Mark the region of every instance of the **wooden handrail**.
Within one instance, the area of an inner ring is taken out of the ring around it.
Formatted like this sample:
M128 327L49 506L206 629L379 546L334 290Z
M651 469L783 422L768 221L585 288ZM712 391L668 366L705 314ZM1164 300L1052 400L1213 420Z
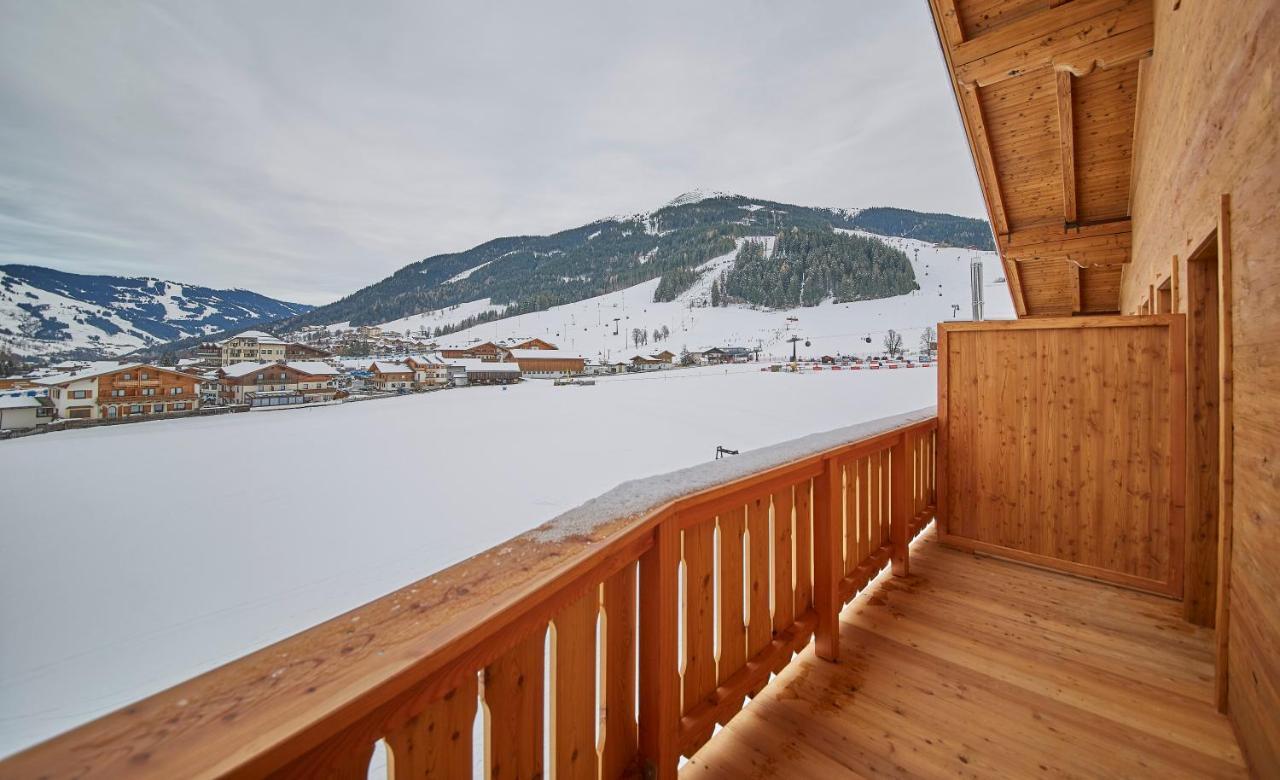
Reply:
M594 664L599 674L552 675L550 732L557 775L596 777L598 761L609 778L637 765L654 777L674 777L679 754L690 754L816 635L818 655L833 659L839 655L838 610L892 559L896 573L905 573L908 543L933 514L935 416L927 410L815 436L623 486L543 526L350 612L1 761L0 777L130 775L164 777L364 777L375 741L387 739L392 777L455 774L470 766L478 687L485 691L490 755L506 775L541 769L544 663L570 668ZM594 731L601 717L605 744L598 754ZM554 626L552 652L543 652L549 626ZM718 624L713 600L721 598Z

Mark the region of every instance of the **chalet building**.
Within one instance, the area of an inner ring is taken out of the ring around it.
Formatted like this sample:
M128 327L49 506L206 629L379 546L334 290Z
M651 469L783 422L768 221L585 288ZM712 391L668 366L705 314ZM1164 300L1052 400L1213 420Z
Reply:
M504 347L509 350L514 350L518 349L525 350L554 350L558 349L554 344L539 338L531 338L520 340L508 344Z
M323 361L333 357L333 353L321 348L306 344L294 342L287 342L285 349L285 357L286 361Z
M636 355L631 358L631 369L635 371L650 371L659 370L668 367L669 363L655 356L649 355Z
M6 395L0 396L0 431L11 430L26 430L45 425L53 419L54 410L50 399L46 396Z
M522 371L520 365L514 362L497 362L481 360L472 358L453 362L465 371L465 381L456 384L470 385L513 384L521 379Z
M515 362L523 375L537 377L550 377L582 374L585 363L584 357L557 350L537 349L513 349L508 351L506 362Z
M449 382L448 362L438 354L408 356L404 362L407 367L413 371L413 387L420 389L446 386Z
M415 371L404 363L385 361L374 361L367 368L369 374L368 383L375 389L382 391L396 391L413 389L415 378Z
M224 403L248 404L254 407L272 407L333 400L337 391L336 382L338 371L325 363L300 361L269 363L252 361L235 364L218 370L219 396Z
M42 378L36 382L47 388L57 417L61 419L113 419L121 417L153 416L194 410L200 407L199 381L196 377L176 370L138 363L100 365L83 370Z
M483 342L468 346L449 346L440 348L440 355L447 359L476 359L496 362L502 360L507 351L505 348L493 342Z
M366 777L376 744L385 739L398 776L470 771L478 761L482 775L677 779L682 767L702 778L903 777L1280 778L1280 434L1280 262L1280 135L1275 77L1280 67L1280 7L1275 0L928 0L942 57L920 51L951 86L1018 319L938 324L938 369L911 378L935 378L937 405L757 451L628 482L561 519L415 581L393 593L0 761L0 777L122 776ZM826 408L833 427L846 415L838 399ZM481 757L468 735L485 730ZM324 659L295 672L293 659ZM267 669L281 670L262 696ZM609 630L597 632L603 603Z
M255 330L249 330L218 343L220 365L227 366L244 362L272 362L286 359L287 342L266 332Z

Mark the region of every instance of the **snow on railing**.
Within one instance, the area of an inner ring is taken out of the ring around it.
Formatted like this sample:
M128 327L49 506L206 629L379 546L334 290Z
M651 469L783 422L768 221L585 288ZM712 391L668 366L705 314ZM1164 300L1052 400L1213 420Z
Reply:
M478 765L490 776L538 776L548 755L558 777L615 777L637 769L655 777L674 777L680 755L691 755L813 637L817 655L834 661L839 651L838 610L890 562L896 575L908 572L908 543L931 518L936 496L934 410L926 409L799 439L656 477L628 482L521 536L380 599L0 762L0 776L197 776L366 777L375 742L386 741L390 778L469 776ZM483 756L473 756L476 717L484 718Z

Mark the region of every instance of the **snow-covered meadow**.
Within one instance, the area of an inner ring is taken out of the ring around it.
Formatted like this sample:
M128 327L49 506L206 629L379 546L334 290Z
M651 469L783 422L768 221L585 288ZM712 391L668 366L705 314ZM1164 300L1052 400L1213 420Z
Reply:
M744 451L934 403L937 372L930 368L878 372L762 373L757 366L741 365L609 377L593 387L559 387L533 380L509 388L479 387L337 406L155 422L58 433L0 443L0 477L5 494L0 544L0 757L324 620L529 529L623 482L712 460L717 444Z

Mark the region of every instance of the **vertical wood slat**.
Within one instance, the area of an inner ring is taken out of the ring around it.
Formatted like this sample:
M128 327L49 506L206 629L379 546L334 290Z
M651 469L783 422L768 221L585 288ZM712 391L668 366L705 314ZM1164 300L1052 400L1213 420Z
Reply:
M677 514L657 526L654 546L642 556L640 566L640 691L638 733L642 769L646 777L656 780L670 780L676 777L678 763L677 744L679 717L679 690L677 622L678 618L678 567L680 551L680 535L677 524Z
M597 759L595 739L596 713L596 628L599 611L599 587L592 589L565 608L555 618L554 659L552 669L551 745L556 778L560 780L594 780L597 776Z
M860 560L858 553L858 520L860 516L858 510L858 471L855 466L859 461L845 461L841 468L845 475L844 499L840 500L845 512L841 519L845 529L845 563L844 576L849 576L849 572L857 568Z
M796 530L795 540L796 548L796 573L795 611L799 615L805 614L813 603L812 564L812 548L813 528L811 494L813 480L807 480L796 487L795 498Z
M486 764L488 777L497 780L540 777L543 772L543 751L545 631L535 631L484 670L484 697L488 714L486 725Z
M607 778L618 777L634 763L637 750L637 726L635 716L635 702L637 631L636 597L637 567L630 564L604 582L605 635L604 716L604 744L602 754L602 775Z
M473 726L477 708L478 683L476 675L470 675L456 688L427 706L425 710L385 737L388 748L388 777L392 780L410 780L414 778L470 776L473 766Z
M719 680L723 681L745 665L747 644L744 595L745 591L744 578L745 562L743 540L745 524L745 507L719 516L720 540L720 637Z
M823 473L815 478L813 505L814 597L817 625L815 632L815 653L821 658L833 662L839 660L839 613L841 605L838 592L843 564L839 550L842 533L839 518L841 513L840 494L841 478L838 464L826 458Z
M879 465L879 515L882 528L887 528L891 530L892 520L890 508L893 491L890 474L892 455L892 449L886 449L878 453ZM909 535L909 518L907 523ZM904 480L903 485L907 485Z
M749 554L748 595L749 611L747 633L748 640L747 653L748 659L752 658L766 647L772 638L772 624L769 608L770 582L770 571L769 496L761 496L747 503L747 528L749 536Z
M909 572L909 551L908 546L911 538L910 527L911 520L908 497L910 485L907 473L907 444L905 433L903 439L891 449L888 454L890 459L888 489L882 492L891 495L890 515L891 519L890 531L893 544L892 555L892 571L895 576L906 576Z
M793 487L789 486L774 493L772 498L774 522L774 579L773 583L774 601L773 629L775 634L787 630L795 621L794 591L792 581L793 533Z
M714 656L715 631L714 574L715 517L686 528L683 533L683 555L685 566L684 648L685 658L682 713L687 713L698 705L715 689L717 681L716 660ZM711 727L707 726L706 732L695 739L699 745L711 736Z
M882 491L882 478L881 469L882 463L881 452L869 456L868 467L868 514L871 522L882 529L885 527L885 517L882 511L881 495Z

